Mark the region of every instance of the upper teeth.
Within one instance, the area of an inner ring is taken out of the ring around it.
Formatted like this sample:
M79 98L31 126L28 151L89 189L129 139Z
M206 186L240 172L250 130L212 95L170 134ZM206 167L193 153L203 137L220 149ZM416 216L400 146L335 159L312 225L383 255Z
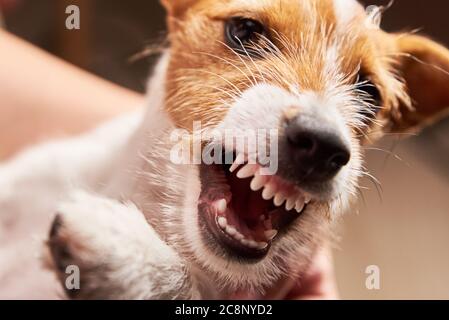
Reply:
M265 176L263 176L256 174L251 182L251 184L250 186L253 191L258 191L264 187L266 180Z
M242 153L240 153L236 158L230 169L230 171L231 173L235 171L240 165L244 164L245 158L244 154Z
M247 164L238 171L237 176L238 178L243 179L248 178L254 176L258 168L257 169L257 165L255 165Z
M255 164L249 164L243 165L246 157L242 154L239 154L230 169L231 173L238 169L236 176L241 179L245 179L253 177L250 186L253 191L258 191L263 189L262 194L263 199L268 200L273 199L273 203L278 207L284 204L287 211L294 209L300 214L306 205L311 201L311 197L302 193L297 190L291 191L287 190L278 190L279 185L276 181L267 176L261 175L259 171L259 166ZM278 234L278 230L273 229L271 220L261 214L261 220L266 229L264 233L266 241L257 242L253 239L247 238L233 226L229 224L227 218L223 216L226 213L228 204L226 199L220 199L213 204L218 214L217 219L217 223L221 230L234 239L249 248L262 250L267 248L269 244Z
M286 196L285 195L281 193L277 193L275 196L274 200L274 204L277 206L281 206L284 202L286 200Z
M265 185L264 189L262 193L262 195L263 199L268 200L272 199L275 195L275 186L271 184L267 184L269 185Z
M251 190L256 191L263 189L262 194L262 198L265 200L269 200L273 199L273 202L278 208L284 204L286 210L289 211L294 208L298 213L301 213L306 204L310 203L311 199L310 195L305 195L296 190L293 194L286 195L285 191L279 190L275 182L271 181L270 177L266 176L260 174L258 165L252 164L246 164L239 169L236 175L241 179L253 178L250 184ZM235 171L241 165L245 158L242 154L239 154L231 168L231 172Z
M295 205L295 209L297 212L301 212L304 208L305 207L305 203L301 201L297 201Z
M293 209L295 207L296 203L295 199L294 197L287 199L286 207L287 211L289 211Z
M311 200L311 197L308 195L306 195L304 201L305 204L309 204Z

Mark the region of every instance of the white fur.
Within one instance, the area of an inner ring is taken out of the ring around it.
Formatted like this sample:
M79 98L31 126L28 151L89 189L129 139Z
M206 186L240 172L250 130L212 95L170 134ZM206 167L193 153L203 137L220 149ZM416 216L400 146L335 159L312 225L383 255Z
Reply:
M97 299L107 298L116 299L193 299L199 297L195 284L188 274L188 268L176 252L164 242L148 224L141 212L131 203L122 204L117 201L81 191L75 190L70 195L67 200L58 207L57 212L63 224L58 236L64 243L64 248L74 254L69 261L62 261L67 265L78 265L83 273L82 277L83 281L79 292L75 291L70 293L74 297ZM66 274L61 272L61 282L65 281ZM88 243L88 249L82 249Z
M197 166L177 166L169 161L171 143L169 137L174 125L163 109L166 72L170 57L166 53L157 66L150 88L147 113L144 117L141 112L115 120L90 133L77 138L36 147L24 153L11 162L0 167L0 240L3 246L0 256L1 262L10 257L7 253L17 248L17 243L8 238L13 234L32 234L38 239L46 239L52 221L57 212L60 220L54 227L50 239L50 250L57 268L62 263L80 265L82 275L82 289L78 292L66 292L74 298L223 298L237 288L261 291L271 286L283 276L293 276L306 269L314 252L329 232L331 225L326 208L317 206L308 210L287 235L275 242L267 257L255 264L243 264L225 259L214 250L204 244L199 235L197 205L200 189ZM297 104L312 110L311 99L303 95L295 95L276 87L261 84L245 92L234 104L219 129L234 128L269 128L276 127L283 109ZM21 283L20 265L26 263L30 277L38 288L44 281L49 284L49 274L30 253L32 240L24 236L20 254L26 258L8 264L8 270L0 270L0 278L9 285L0 288L0 296L8 296L7 289ZM340 212L350 194L346 192L331 205ZM352 179L357 179L353 171L344 173ZM59 279L64 283L64 271L59 269ZM25 290L17 293L17 297L27 297ZM357 158L351 166L356 167L360 165ZM57 287L54 278L50 288Z
M352 22L352 21L363 9L361 5L355 0L333 0L334 4L334 11L337 18L337 22L339 27L347 27L348 24Z
M7 298L15 297L19 298L28 297L42 298L57 297L58 292L55 283L41 265L41 254L56 207L59 201L63 200L68 191L74 186L92 189L103 183L108 174L116 164L113 160L116 150L124 145L140 120L137 113L112 122L90 133L74 139L49 143L29 149L13 160L0 166L0 262L0 281L2 285L0 289L0 297ZM26 281L27 286L19 285L21 281Z

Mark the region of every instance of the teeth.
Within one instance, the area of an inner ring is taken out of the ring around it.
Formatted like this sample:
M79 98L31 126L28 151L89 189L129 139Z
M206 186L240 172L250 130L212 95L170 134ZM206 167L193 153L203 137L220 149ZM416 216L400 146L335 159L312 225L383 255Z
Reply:
M237 174L237 177L241 179L243 179L251 177L255 174L257 170L257 166L256 165L248 164L241 168Z
M272 230L268 230L264 232L265 236L268 241L270 241L274 239L278 233L278 231L274 229Z
M270 184L266 186L265 186L264 190L262 194L263 199L268 200L272 199L274 197L275 193L275 186L271 184Z
M304 203L307 204L309 204L311 201L311 197L309 195L305 195Z
M257 242L253 240L247 239L233 227L228 225L227 221L224 217L220 217L219 219L218 217L218 223L223 230L230 236L237 240L238 241L243 245L249 248L254 249L262 250L267 248L269 243L265 242ZM273 235L273 239L278 232L275 230L270 230L270 234ZM270 239L267 240L270 241Z
M285 206L286 210L289 211L293 209L295 207L296 203L296 198L294 197L292 197L288 199Z
M244 238L245 237L241 234L237 232L234 236L235 239L239 241L242 241Z
M262 250L267 248L268 247L268 243L264 242L258 242L257 245L257 249Z
M264 184L265 186L266 177L264 176L258 175L256 174L251 182L250 186L253 191L258 191L263 188Z
M298 200L296 203L295 210L299 213L301 213L305 206L305 204L302 200Z
M220 213L222 214L226 212L227 206L227 201L224 199L222 199L218 201L215 204L216 210L217 208L218 213Z
M274 200L274 204L279 207L280 206L283 204L286 199L286 196L285 195L281 193L277 193L275 196Z
M254 249L262 250L267 248L268 247L268 243L264 242L257 242L253 240L247 239L240 233L239 233L235 227L228 225L228 223L227 219L223 217L219 217L217 220L218 224L222 230L224 230L228 235L232 237L238 241L243 245L249 248ZM273 236L273 239L278 232L275 230L270 230L269 234ZM267 235L267 231L265 234ZM270 239L267 240L270 241Z
M258 248L258 244L257 242L253 240L249 240L248 242L248 246L251 248Z
M239 153L241 154L238 154L234 162L230 168L230 171L231 173L235 171L238 167L244 163L245 159L245 157L243 153Z
M262 250L268 247L268 243L264 242L257 242L253 240L243 239L240 240L240 241L242 245L243 245L249 248Z
M224 230L225 230L228 224L227 221L227 219L223 217L219 217L217 221L219 226Z
M229 235L233 237L236 236L238 232L237 231L234 227L230 226L227 226L225 230L225 232Z

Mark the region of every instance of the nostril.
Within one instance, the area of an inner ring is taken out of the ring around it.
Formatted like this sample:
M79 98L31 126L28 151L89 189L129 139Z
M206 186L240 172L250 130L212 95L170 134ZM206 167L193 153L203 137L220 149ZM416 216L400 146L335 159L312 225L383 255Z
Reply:
M336 153L329 159L328 165L332 168L335 169L339 169L345 166L349 163L350 157L350 156L349 152L343 151Z

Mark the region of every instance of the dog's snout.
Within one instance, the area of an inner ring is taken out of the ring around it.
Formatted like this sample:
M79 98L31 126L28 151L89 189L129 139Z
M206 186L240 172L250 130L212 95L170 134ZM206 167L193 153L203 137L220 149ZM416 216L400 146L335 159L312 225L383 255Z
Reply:
M298 117L287 122L285 129L285 136L287 149L283 156L289 159L290 166L294 167L298 178L304 181L316 182L325 181L333 177L345 166L350 162L350 150L336 130L332 129L324 123L319 124L319 121L312 121L309 119L302 119Z

